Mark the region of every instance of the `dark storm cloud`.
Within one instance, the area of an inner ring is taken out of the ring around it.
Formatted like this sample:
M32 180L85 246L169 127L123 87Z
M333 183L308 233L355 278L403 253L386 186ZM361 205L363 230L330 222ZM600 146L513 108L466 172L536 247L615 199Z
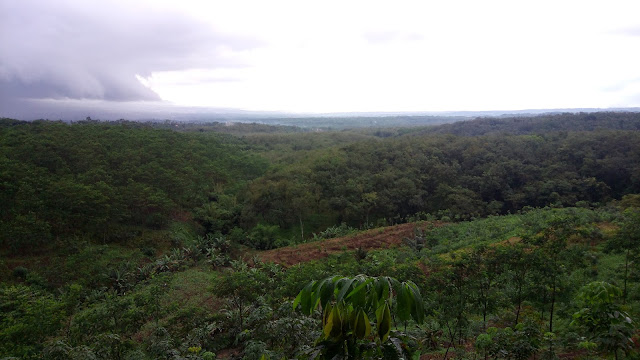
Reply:
M197 68L216 68L242 66L228 54L260 46L255 40L220 33L207 24L181 13L153 8L150 3L109 1L98 1L0 0L0 95L4 98L84 98L122 101L137 100L158 100L159 96L136 80L136 75L147 76L153 71L178 70Z

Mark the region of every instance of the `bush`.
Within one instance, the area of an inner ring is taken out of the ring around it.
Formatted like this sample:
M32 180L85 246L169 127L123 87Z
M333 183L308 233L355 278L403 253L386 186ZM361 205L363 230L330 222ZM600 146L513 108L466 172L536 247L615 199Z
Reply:
M328 239L346 236L358 231L354 228L347 225L343 222L338 226L332 226L317 234L314 234L313 240L315 241L317 240Z
M26 267L19 266L13 269L13 277L24 280L27 278L28 273L28 269L24 268Z
M41 351L45 338L54 333L60 326L65 315L63 304L57 301L50 295L22 285L0 288L0 326L0 355L5 356L15 356L21 358L31 358Z
M261 250L268 250L274 248L276 244L277 239L277 235L279 232L279 227L276 225L269 225L257 224L251 231L249 235L249 245L256 249Z
M628 314L624 311L618 301L622 296L622 290L615 286L606 282L597 281L588 284L583 287L577 297L578 303L581 308L578 312L574 313L572 325L584 331L587 336L588 340L596 343L603 350L614 353L617 357L618 350L622 350L626 352L630 351L634 345L632 339L634 331L634 325L632 320Z

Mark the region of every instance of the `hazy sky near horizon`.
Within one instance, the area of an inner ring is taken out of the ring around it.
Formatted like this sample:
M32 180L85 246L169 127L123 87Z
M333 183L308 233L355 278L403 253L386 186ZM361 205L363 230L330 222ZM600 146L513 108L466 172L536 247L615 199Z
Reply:
M92 0L0 0L0 106L7 107L26 98L40 104L99 102L115 107L138 102L260 110L298 112L511 110L524 109L594 107L639 107L640 99L640 0L578 1L298 1Z

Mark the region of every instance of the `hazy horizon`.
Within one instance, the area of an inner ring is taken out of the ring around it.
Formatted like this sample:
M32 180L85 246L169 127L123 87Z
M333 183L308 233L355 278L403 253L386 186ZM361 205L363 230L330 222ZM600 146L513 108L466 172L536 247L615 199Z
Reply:
M500 109L480 110L418 111L402 111L312 112L257 111L228 108L219 108L200 106L180 106L166 102L127 102L115 103L97 100L65 100L19 101L14 103L18 105L25 104L26 106L9 111L3 106L0 116L20 120L29 121L42 119L49 120L77 121L89 118L96 120L111 121L124 119L134 121L162 121L166 120L190 122L206 122L210 121L239 122L268 120L276 125L279 118L288 123L293 119L324 118L393 117L464 117L462 118L513 116L532 116L545 114L612 111L619 112L640 112L640 107L612 108L568 108L546 109L526 109L506 110Z

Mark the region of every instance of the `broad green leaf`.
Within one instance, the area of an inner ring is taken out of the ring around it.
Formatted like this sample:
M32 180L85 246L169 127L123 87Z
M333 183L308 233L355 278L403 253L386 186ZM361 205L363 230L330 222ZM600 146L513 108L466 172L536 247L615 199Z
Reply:
M391 286L389 281L388 278L383 278L380 282L380 292L378 292L378 302L383 302L388 300L390 296L390 286Z
M367 315L361 308L356 315L356 321L353 330L355 336L360 339L363 339L367 337L371 334L371 325Z
M402 284L396 279L392 277L385 277L387 280L391 288L392 288L397 291Z
M333 329L334 325L333 321L334 319L335 308L333 308L330 313L325 323L324 322L323 333L325 338L329 338Z
M293 310L295 310L298 305L299 303L300 305L302 295L302 291L300 291L294 300L293 305Z
M329 338L333 337L336 338L342 336L342 321L339 306L334 306L331 310L330 314L327 318L326 324L325 325L323 331L325 338Z
M337 302L341 302L349 290L349 289L354 281L355 281L355 278L351 278L353 279L347 279L344 283L344 284L340 290L336 299Z
M313 305L314 310L315 309L321 301L321 293L324 285L328 280L329 279L324 279L322 280L317 282L312 289L311 294L311 301Z
M334 288L335 284L332 279L327 279L327 280L319 291L320 293L320 303L323 308L329 303L334 294Z
M359 282L361 280L359 279L355 281L360 283L357 283L357 286L354 286L353 290L344 298L347 299L348 299L358 293L371 282L371 279L369 279Z
M396 310L400 321L405 321L410 320L413 303L411 293L406 284L401 284L396 295Z
M376 312L377 328L378 334L379 340L380 338L381 343L385 342L389 335L391 328L391 319L389 305L385 302Z
M352 309L349 309L343 319L347 319L346 323L348 324L348 328L344 329L345 333L349 331L353 331L356 327L357 323L357 317L359 312Z
M326 325L329 320L330 314L331 316L332 306L329 304L327 304L326 307L324 307L322 323L324 328L325 324Z
M311 293L312 289L316 282L312 280L301 292L301 300L300 300L302 312L308 315L312 314L314 309L313 306L315 305L312 301L312 297Z
M424 305L419 289L415 283L408 281L407 284L411 294L412 300L412 310L411 315L415 321L419 324L423 323L425 314L424 313Z
M374 289L375 293L371 297L372 309L376 309L383 303L388 300L389 300L390 288L389 280L385 277L380 277L375 279L374 285Z
M367 298L376 297L371 295L367 286L371 282L367 280L361 284L360 284L352 291L347 295L345 299L351 303L354 307L359 308L366 308L367 304Z
M328 334L330 337L334 337L336 338L342 336L342 326L343 321L341 317L340 310L338 306L334 306L331 313L330 319L327 325L331 325L329 329ZM325 336L327 333L326 326L325 328Z
M343 328L343 332L346 333L353 327L354 321L354 310L352 304L346 304L343 302L338 304L339 315L342 322Z

